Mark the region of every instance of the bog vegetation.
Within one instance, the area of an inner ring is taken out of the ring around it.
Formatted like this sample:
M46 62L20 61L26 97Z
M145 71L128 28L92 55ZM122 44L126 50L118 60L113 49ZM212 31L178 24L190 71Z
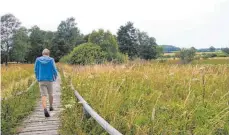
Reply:
M62 116L62 123L61 132L64 134L72 134L76 133L85 134L106 134L102 128L91 118L88 120L83 118L81 105L76 102L73 92L69 87L71 80L74 86L90 105L104 118L117 129L124 134L229 134L229 119L228 102L229 96L228 92L229 84L229 68L228 64L208 65L202 64L188 65L166 64L146 62L135 62L130 64L116 65L109 64L107 65L83 66L61 66L63 70L64 78L62 98L65 109Z
M33 66L32 64L24 65L13 64L9 66L8 67L4 66L1 67L1 98L7 98L16 94L22 91L27 89L32 83L35 79L34 75Z
M37 83L34 83L35 79L33 72L33 65L31 64L24 64L26 65L18 64L11 64L13 65L8 65L8 67L2 66L1 73L1 133L4 135L9 135L17 133L19 131L18 127L23 119L24 118L29 114L31 113L36 103L38 96L39 98L39 93Z

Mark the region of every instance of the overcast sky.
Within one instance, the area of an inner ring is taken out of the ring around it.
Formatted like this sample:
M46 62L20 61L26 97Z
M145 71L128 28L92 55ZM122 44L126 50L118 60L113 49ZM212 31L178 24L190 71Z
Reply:
M56 31L57 27L61 21L69 17L73 17L76 19L77 25L83 34L87 34L95 29L103 28L109 30L113 33L116 33L118 28L123 25L128 21L134 22L135 27L147 32L151 36L155 37L158 44L163 45L161 44L174 45L180 47L189 47L193 46L197 48L201 48L213 46L218 47L229 47L229 0L0 0L0 15L4 15L6 13L12 13L21 21L23 26L29 28L34 25L38 25L41 29L46 30Z

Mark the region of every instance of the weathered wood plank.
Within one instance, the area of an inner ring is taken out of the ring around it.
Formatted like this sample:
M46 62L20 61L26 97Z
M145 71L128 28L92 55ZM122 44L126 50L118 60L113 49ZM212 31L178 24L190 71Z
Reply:
M55 129L53 130L44 131L40 131L26 132L20 133L20 135L59 135L57 130Z

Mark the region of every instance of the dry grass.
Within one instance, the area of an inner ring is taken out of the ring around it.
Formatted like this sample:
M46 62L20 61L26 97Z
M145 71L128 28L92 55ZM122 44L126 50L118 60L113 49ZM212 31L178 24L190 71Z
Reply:
M35 80L33 68L33 65L31 64L10 64L8 67L1 65L1 92L2 98L5 98L10 96L20 91L26 90L31 83Z
M229 90L229 65L182 65L164 64L144 62L136 62L131 64L119 65L110 64L106 65L84 66L70 66L66 65L64 67L66 74L72 77L74 86L78 89L80 93L96 111L116 128L124 134L210 134L218 134L220 133L229 134L229 127L228 123L229 119L229 110L228 106ZM99 134L94 129L93 134Z

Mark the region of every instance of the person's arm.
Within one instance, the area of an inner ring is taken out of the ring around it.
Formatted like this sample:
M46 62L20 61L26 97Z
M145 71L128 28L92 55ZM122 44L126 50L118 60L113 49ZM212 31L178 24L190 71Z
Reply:
M38 78L39 74L39 68L38 70L39 67L38 66L37 59L36 59L34 67L34 70L37 81L39 77Z
M52 60L53 70L54 79L56 80L57 74L57 70L54 59Z

